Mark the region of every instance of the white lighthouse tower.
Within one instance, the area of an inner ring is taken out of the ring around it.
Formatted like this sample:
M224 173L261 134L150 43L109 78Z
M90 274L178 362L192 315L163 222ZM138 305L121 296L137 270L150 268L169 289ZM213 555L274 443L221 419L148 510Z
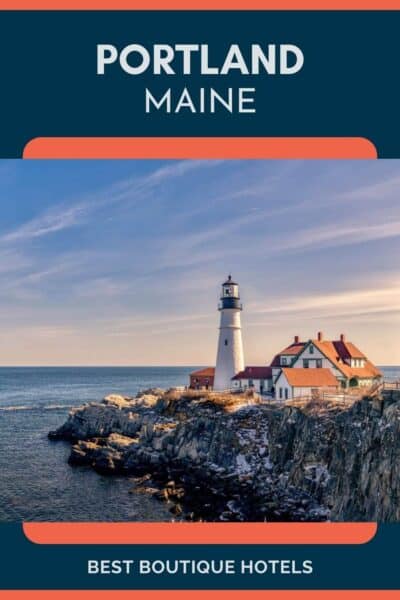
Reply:
M240 315L242 308L240 301L239 290L238 284L233 281L230 274L228 278L222 285L222 291L220 301L218 308L221 314L220 319L220 327L217 356L214 383L214 390L226 390L231 388L232 384L231 380L233 376L244 369L243 347L241 329L241 320Z

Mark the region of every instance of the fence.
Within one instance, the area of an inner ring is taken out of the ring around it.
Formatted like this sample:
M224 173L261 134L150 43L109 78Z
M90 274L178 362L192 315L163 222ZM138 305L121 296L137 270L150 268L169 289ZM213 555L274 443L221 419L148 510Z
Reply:
M282 402L288 406L302 405L312 403L319 404L333 404L343 406L349 406L366 394L365 392L353 393L331 393L321 392L317 394L300 396Z
M385 380L382 384L382 389L387 390L400 390L400 381L398 380Z
M377 396L386 390L400 390L400 380L385 380L378 382L372 386L366 387L350 388L336 393L331 391L317 391L313 394L305 396L300 396L290 400L284 401L285 405L306 404L312 402L324 402L348 406L366 396L371 397Z

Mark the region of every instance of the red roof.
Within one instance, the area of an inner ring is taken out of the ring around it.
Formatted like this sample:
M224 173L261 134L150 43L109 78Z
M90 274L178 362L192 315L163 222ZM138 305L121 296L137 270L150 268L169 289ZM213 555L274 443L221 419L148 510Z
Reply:
M190 376L203 377L214 377L215 372L215 368L213 367L208 367L191 373Z
M269 366L252 366L244 368L244 370L236 374L231 380L250 379L268 379L272 378L272 368Z
M294 342L289 346L276 355L273 359L271 363L271 367L277 367L281 366L280 361L280 357L283 355L292 355L294 356L300 353L303 349L305 345L305 342Z
M338 381L329 368L313 368L309 369L305 368L283 368L282 371L290 385L294 387L309 387L313 388L318 387L338 387Z
M355 345L350 342L331 341L325 340L321 341L317 340L312 340L312 342L332 363L340 372L348 378L356 377L361 378L371 378L383 376L382 375L381 371L370 362L360 351ZM351 367L343 362L351 358L362 358L365 362L364 367Z

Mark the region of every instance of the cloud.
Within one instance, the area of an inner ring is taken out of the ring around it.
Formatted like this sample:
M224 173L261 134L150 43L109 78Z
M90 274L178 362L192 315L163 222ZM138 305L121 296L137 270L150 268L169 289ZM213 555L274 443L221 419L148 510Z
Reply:
M371 183L371 182L366 185L360 185L350 190L343 191L339 196L344 200L354 199L357 200L363 200L370 199L383 201L382 199L394 195L398 197L400 186L400 175L395 175L386 179L382 179L379 181Z
M381 283L376 281L376 288L352 289L340 292L333 292L329 294L314 294L291 298L286 296L272 298L270 303L254 303L249 306L247 313L255 315L256 322L258 315L274 316L278 315L285 319L292 314L297 319L302 319L305 313L312 313L312 317L333 316L352 316L377 315L387 313L400 312L400 308L398 300L400 296L400 282L396 282L392 286L380 287Z
M5 244L16 242L21 242L43 236L69 228L78 225L82 220L85 214L88 210L88 205L81 204L65 209L48 211L39 217L35 218L12 231L0 237L0 243Z
M83 224L91 213L102 207L125 200L129 196L139 199L148 191L164 182L175 178L179 178L192 171L216 166L223 161L213 161L201 160L195 161L183 160L173 162L157 169L142 177L135 177L127 178L112 185L105 189L89 195L75 203L60 205L47 211L35 218L7 233L0 236L0 244L7 244L35 239Z
M173 161L166 165L159 168L142 178L141 184L145 186L156 185L163 181L180 177L186 175L186 174L195 170L213 168L225 162L224 160L189 160Z
M347 225L339 222L331 225L314 228L304 229L293 233L276 241L271 249L273 253L297 250L309 248L335 247L356 244L383 239L400 236L400 221L389 222L391 221L378 224L372 224Z

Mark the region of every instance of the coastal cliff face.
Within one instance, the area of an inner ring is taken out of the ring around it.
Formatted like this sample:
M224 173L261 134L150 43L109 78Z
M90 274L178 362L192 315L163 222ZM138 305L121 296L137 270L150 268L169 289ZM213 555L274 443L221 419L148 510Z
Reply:
M48 436L52 439L66 439L73 443L69 462L73 464L87 464L103 474L122 473L136 477L134 490L153 494L171 504L171 511L176 518L215 520L261 520L280 521L359 520L400 521L400 397L365 399L345 408L315 403L304 406L283 406L261 403L251 395L231 395L219 396L197 392L150 390L133 398L109 396L100 403L92 403L72 411L66 423Z

